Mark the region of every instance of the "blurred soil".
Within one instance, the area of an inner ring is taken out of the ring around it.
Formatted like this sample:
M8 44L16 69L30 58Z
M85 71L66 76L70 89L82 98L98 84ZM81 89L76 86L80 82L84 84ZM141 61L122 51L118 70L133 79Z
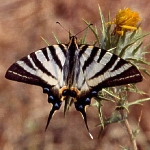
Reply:
M94 136L94 140L91 140L87 132L81 115L75 109L73 105L64 119L63 112L63 105L61 108L55 115L52 120L46 133L44 131L48 115L51 108L47 101L47 95L42 93L42 88L22 83L19 83L7 80L4 77L6 71L11 64L30 53L46 46L45 42L41 39L40 35L52 44L56 43L52 33L53 31L63 44L68 42L68 34L59 26L55 23L58 21L66 28L74 34L82 30L86 25L82 20L83 18L97 26L101 25L100 24L98 5L99 4L106 18L109 12L111 13L111 18L114 18L116 12L121 8L129 7L134 10L139 12L142 19L142 28L144 32L150 32L150 17L149 12L150 4L149 0L136 0L132 1L114 0L113 1L107 0L92 0L84 1L78 0L74 1L64 0L55 1L43 0L6 0L4 1L0 1L0 150L48 150L52 149L73 150L121 150L120 144L129 148L130 142L125 127L121 124L113 124L107 127L98 141L97 136L100 128L94 126L99 123L99 120L96 108L90 106L87 110L88 122L91 132ZM150 150L150 102L145 102L143 106L135 106L130 109L129 120L134 130L137 126L138 119L142 110L142 117L140 123L140 132L137 137L137 141L139 150ZM145 75L145 79L142 83L138 83L138 88L150 94L150 90L149 86L150 82L149 78ZM105 103L104 113L107 117L112 112L112 107L109 103ZM87 37L88 44L93 41L94 37L90 30ZM142 97L135 95L130 95L129 99L132 101ZM149 36L144 41L144 45L150 43ZM148 54L146 58L150 61ZM81 33L78 38L82 37Z

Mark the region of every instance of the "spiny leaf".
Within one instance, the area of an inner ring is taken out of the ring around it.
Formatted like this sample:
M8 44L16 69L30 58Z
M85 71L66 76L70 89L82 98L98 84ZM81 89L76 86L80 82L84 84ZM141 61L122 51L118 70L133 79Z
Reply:
M150 66L150 62L148 62L142 59L138 58L128 58L125 60L133 61L137 63L145 64Z
M134 105L143 105L142 102L149 101L150 99L150 98L142 98L144 99L140 99L133 102L129 102L127 105L128 107Z
M46 39L41 36L42 40L49 46L51 45Z
M114 100L110 99L105 96L106 97L99 95L98 94L98 98L101 98L99 99L112 102L116 102ZM96 99L97 99L97 98L96 97Z
M139 67L139 70L143 71L143 72L149 76L150 76L150 72L145 68Z
M134 56L140 48L142 46L143 42L140 42L138 46L136 47L135 48L134 50L133 48L132 55Z
M58 45L59 44L61 43L59 39L58 39L54 33L53 31L52 33Z
M85 44L85 40L88 32L88 28L87 28L84 33L83 37L81 39L80 44Z
M112 93L106 90L107 89L102 89L102 91L117 99L121 99L116 95L113 94L115 93Z
M93 26L89 26L89 27L94 34L96 38L96 39L98 42L100 48L99 40L99 36L97 32L97 27L95 31L95 28ZM91 24L86 21L87 20L82 20L88 25L89 25Z
M100 20L101 20L102 30L101 29L102 33L103 38L105 38L106 34L106 26L104 17L102 12L100 6L98 6L99 8Z

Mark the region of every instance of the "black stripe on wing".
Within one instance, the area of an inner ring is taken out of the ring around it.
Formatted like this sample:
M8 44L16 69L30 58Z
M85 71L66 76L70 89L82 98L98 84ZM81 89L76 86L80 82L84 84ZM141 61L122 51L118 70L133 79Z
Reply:
M43 88L46 84L46 82L39 77L32 74L23 69L23 68L16 63L14 63L7 71L5 75L5 78L12 80L14 80L20 82L24 82L30 84L38 85L39 86L43 86Z
M33 69L34 70L36 70L34 66L33 67L33 63L31 63L30 59L28 57L31 57L29 55L26 57L23 57L21 60L26 63L26 65Z
M93 48L90 55L86 61L85 62L82 68L83 72L86 70L86 66L87 67L94 61L95 55L96 57L98 50L99 52L99 48L95 47L93 47Z
M83 45L79 46L80 48L79 55L79 59L87 49L88 47L88 45Z
M43 48L40 50L44 53L43 54L47 60L48 61L50 61L50 59L48 55L48 53L46 49L47 48ZM49 47L48 46L48 48L49 48Z
M101 50L99 57L97 61L99 64L100 61L103 57L107 51L102 49Z
M98 76L103 74L109 70L113 65L118 58L118 56L116 55L112 55L112 56L109 61L107 64L106 62L106 64L102 70L100 70L89 79L92 79L98 77ZM121 60L119 64L122 65L126 62L122 60L122 62ZM105 57L105 55L102 56ZM102 59L102 58L101 57L101 59Z
M133 83L141 82L143 79L143 78L138 70L135 66L132 66L120 74L117 75L113 77L111 77L96 85L97 86L90 87L96 90L98 90L104 88L115 86L124 85L128 84Z
M123 59L120 58L120 59L115 66L112 71L114 71L118 69L122 66L128 63L128 62ZM117 57L118 57L118 56L117 55Z
M33 60L34 63L37 68L41 70L41 71L45 73L49 76L51 76L51 77L56 79L56 77L51 74L43 65L41 61L37 59L37 55L39 54L36 55L35 53L31 53L30 55L32 60ZM25 61L24 59L25 64L28 59L27 56ZM41 50L41 52L42 52L42 51Z
M53 58L53 59L58 66L59 66L60 70L62 70L62 65L60 60L57 54L56 55L56 50L54 46L51 46L50 51L51 55ZM63 52L63 51L62 50L62 52Z
M66 55L66 53L68 45L62 44L60 44L58 45L62 52L65 57Z

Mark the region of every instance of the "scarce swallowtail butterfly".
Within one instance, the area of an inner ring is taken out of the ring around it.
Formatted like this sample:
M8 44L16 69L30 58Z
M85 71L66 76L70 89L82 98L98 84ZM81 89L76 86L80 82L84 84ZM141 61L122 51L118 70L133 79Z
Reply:
M87 123L86 110L86 106L90 104L92 98L97 96L98 92L103 88L122 85L132 83L136 83L142 81L142 77L140 73L136 67L129 62L119 57L118 56L98 47L93 46L85 44L77 44L77 36L71 36L68 44L59 44L46 47L34 52L19 60L15 63L10 66L6 73L5 77L8 79L35 85L43 87L43 92L48 94L48 102L52 104L52 108L50 112L45 130L46 130L55 111L59 109L63 101L65 101L64 112L68 109L68 103L74 102L75 107L77 111L81 112L87 129L92 139Z

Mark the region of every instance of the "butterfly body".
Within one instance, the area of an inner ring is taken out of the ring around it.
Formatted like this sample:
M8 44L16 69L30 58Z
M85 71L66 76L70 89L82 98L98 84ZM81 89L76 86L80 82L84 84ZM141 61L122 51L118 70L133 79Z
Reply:
M100 48L88 45L78 45L76 36L72 36L68 44L61 44L49 46L32 53L21 59L12 65L7 71L5 77L8 79L26 83L40 86L43 88L43 92L48 94L48 102L53 104L53 106L50 112L47 123L46 128L47 129L49 123L55 111L59 109L63 101L65 101L65 113L68 108L68 104L72 101L74 102L76 110L81 112L88 130L86 115L86 105L90 105L91 98L96 97L98 92L103 88L139 82L142 81L142 77L140 73L137 68L130 63L119 57L118 56Z

